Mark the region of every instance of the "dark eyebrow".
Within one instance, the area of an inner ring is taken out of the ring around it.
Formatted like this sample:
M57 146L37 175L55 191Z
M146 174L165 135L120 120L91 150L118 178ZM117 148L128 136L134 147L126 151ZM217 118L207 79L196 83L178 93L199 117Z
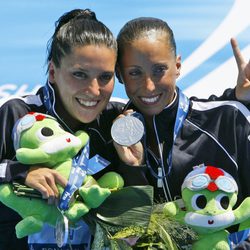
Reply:
M115 71L103 71L102 74L104 73L107 74L115 74Z

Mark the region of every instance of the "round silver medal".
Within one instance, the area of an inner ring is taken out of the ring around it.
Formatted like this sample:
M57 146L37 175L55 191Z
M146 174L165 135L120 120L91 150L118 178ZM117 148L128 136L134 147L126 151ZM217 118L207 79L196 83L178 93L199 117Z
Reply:
M59 216L56 222L56 242L58 247L60 248L64 246L67 243L68 239L69 231L68 224L68 220L62 213L62 216Z
M137 143L139 141L140 141L144 133L144 126L141 120L131 115L127 115L116 120L113 124L111 128L111 135L114 141L119 144L123 146L130 146Z

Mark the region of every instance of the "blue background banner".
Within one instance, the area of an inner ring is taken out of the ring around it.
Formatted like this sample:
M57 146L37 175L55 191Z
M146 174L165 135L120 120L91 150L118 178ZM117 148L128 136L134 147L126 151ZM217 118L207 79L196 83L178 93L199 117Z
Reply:
M0 50L0 103L14 95L21 95L33 92L46 81L46 45L54 30L54 22L64 13L75 8L89 8L96 12L97 18L106 24L116 36L121 27L130 19L141 16L151 16L161 18L168 22L174 32L177 44L177 51L182 57L182 65L181 76L176 84L188 95L195 95L201 97L206 97L212 93L220 95L225 88L234 86L236 82L237 70L230 44L230 37L236 37L244 56L248 60L250 56L250 0L147 0L44 0L40 1L34 0L10 0L0 2L0 25L1 29ZM113 97L127 98L123 86L116 81Z

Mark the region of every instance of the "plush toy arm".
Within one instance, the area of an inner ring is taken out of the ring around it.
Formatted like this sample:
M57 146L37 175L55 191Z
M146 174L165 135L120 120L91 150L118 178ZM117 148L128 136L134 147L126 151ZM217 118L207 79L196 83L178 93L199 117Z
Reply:
M89 139L89 137L87 133L83 131L80 130L76 132L75 135L77 137L80 139L83 145L86 145Z
M16 150L16 157L18 161L24 164L31 164L44 163L48 161L49 157L44 151L39 149L40 148L35 149L25 148L20 148Z
M111 171L106 173L97 180L97 184L98 183L100 187L104 188L108 188L112 191L114 191L123 187L124 185L124 181L121 175L115 172Z
M246 197L238 208L234 210L234 212L236 219L236 223L239 223L249 218L250 218L250 197Z
M164 206L163 211L164 215L166 215L168 217L172 217L176 216L179 212L179 208L177 204L174 202L167 202Z

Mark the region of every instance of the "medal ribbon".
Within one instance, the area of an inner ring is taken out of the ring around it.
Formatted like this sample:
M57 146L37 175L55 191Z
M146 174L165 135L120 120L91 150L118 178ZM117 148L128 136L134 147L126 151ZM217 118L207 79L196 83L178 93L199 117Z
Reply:
M61 197L59 204L59 209L64 211L68 209L71 198L76 190L79 189L83 182L86 176L87 175L91 175L95 174L103 169L110 164L110 162L104 158L97 154L91 158L89 160L89 140L88 142L81 152L80 157L79 155L74 158L73 157L72 165L68 182Z
M190 102L186 95L184 95L179 89L179 100L176 118L175 121L173 137L173 144L168 156L167 161L169 167L167 176L168 175L170 174L172 167L172 152L174 143L179 132L187 115L189 107ZM146 154L146 158L147 166L149 167L151 172L153 176L159 179L162 179L166 177L166 175L163 175L161 172L160 176L155 173L151 167L148 159L147 152ZM146 140L145 138L144 142L145 144L145 140Z
M173 145L179 132L187 115L189 107L190 102L187 96L185 95L180 91L179 92L179 101L177 113L174 127L173 140ZM172 153L173 147L172 145L172 147L169 153L167 161L169 167L168 172L169 175L172 168Z
M74 193L82 184L85 178L88 171L89 157L89 140L88 142L85 147L84 147L80 156L73 159L71 170L68 182L60 199L59 204L59 209L64 211L68 209L69 207L70 200Z

